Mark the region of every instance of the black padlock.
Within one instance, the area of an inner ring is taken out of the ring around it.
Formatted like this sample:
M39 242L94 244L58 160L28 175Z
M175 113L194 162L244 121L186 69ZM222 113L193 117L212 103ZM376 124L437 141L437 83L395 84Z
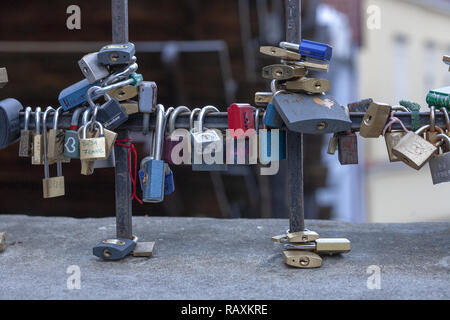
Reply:
M130 239L120 238L118 239L108 239L103 241L99 244L93 248L93 254L96 256L105 260L119 260L124 258L128 255L132 253L136 245L136 242Z
M109 100L98 109L97 121L101 122L105 129L111 130L115 129L128 120L128 115L117 100L113 98L113 99Z
M23 108L22 104L16 99L8 98L0 101L0 150L18 141L20 137L20 128L19 113Z

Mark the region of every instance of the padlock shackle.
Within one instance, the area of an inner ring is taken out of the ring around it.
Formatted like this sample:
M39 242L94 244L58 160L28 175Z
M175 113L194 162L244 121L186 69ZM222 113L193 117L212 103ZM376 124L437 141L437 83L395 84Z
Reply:
M103 126L100 122L96 121L95 122L89 121L79 129L82 132L81 139L87 139L87 130L90 129L91 131L97 127L98 127L99 133L99 137L104 137L104 130Z
M446 128L447 132L450 132L450 118L448 112L446 108L442 108L439 110L443 113L446 124Z
M200 133L203 132L203 126L204 120L207 114L215 112L220 112L216 107L209 105L202 108L198 117L198 129Z
M115 73L106 78L105 82L104 80L105 85L109 85L119 80L127 78L131 74L138 70L138 64L136 63L137 59L134 55L132 61L133 63L123 70Z
M174 130L175 132L175 123L178 116L182 113L188 113L191 111L188 107L184 106L178 106L171 114L169 119L168 128L168 133L171 134Z
M154 147L155 145L153 156L154 160L161 160L162 158L162 151L164 134L165 112L164 106L162 104L158 104L156 107L156 122L154 142Z
M256 108L255 113L255 131L257 135L259 132L259 117L260 113L262 110L260 108Z
M442 142L443 140L448 150L450 150L450 137L448 135L444 134L440 134L436 135L436 138L439 138Z
M78 107L74 112L72 116L71 123L71 128L72 130L76 130L78 127L79 120L81 113L87 108L83 107Z
M28 130L29 128L29 122L30 116L32 109L31 107L27 107L25 110L24 119L24 130Z
M89 108L85 110L82 117L82 126L84 126L89 122L89 118L92 112L92 110L93 109Z
M57 108L54 114L53 123L53 129L56 130L57 130L58 127L59 115L62 113L63 109L61 106L58 108Z
M431 106L430 109L430 131L432 131L432 132L436 131L436 119L435 110L436 110L434 106Z
M40 124L41 112L41 108L39 107L38 106L35 110L35 115L34 113L35 119L35 130L36 134L40 134Z
M166 132L167 124L168 120L175 109L174 107L169 107L165 112L165 120L163 130L163 132Z
M193 128L194 130L195 115L201 111L201 109L199 108L194 108L191 112L189 120L189 126L190 132ZM197 118L198 120L198 117Z
M45 179L49 179L49 166L47 154L47 117L50 112L52 112L56 113L56 111L53 107L49 106L48 106L45 111L43 117L43 125L42 123L43 131L42 130L43 138L43 150L44 170L44 175Z

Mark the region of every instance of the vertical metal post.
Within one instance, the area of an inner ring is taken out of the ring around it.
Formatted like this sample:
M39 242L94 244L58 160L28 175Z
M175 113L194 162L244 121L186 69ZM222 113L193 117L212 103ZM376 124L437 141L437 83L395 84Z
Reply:
M288 185L288 200L290 223L290 232L297 232L305 230L304 221L304 200L303 177L303 134L287 130L287 137ZM300 43L301 39L301 0L286 0L286 42Z
M132 238L132 201L131 197L132 185L128 168L128 150L125 148L116 146L115 149L116 162L115 175L115 190L116 212L116 234L117 238ZM129 38L128 29L128 0L111 0L112 18L112 39L113 43L127 43ZM118 131L118 140L128 138L129 134L127 130Z

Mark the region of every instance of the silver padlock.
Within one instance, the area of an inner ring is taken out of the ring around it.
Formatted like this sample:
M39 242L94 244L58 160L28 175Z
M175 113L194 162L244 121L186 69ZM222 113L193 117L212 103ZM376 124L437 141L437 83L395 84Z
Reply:
M78 63L81 70L83 74L86 78L91 84L103 79L109 76L110 74L106 66L101 64L98 59L98 52L94 52L96 53L91 53L86 55L81 59L80 59Z

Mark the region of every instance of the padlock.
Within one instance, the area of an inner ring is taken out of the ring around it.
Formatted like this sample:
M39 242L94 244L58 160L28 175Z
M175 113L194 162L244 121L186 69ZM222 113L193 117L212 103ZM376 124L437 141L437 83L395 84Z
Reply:
M87 79L84 79L66 88L60 92L58 99L59 102L65 111L68 111L72 109L80 106L87 103L87 93L89 89L100 84L97 82L91 84ZM95 99L101 95L97 95L92 98Z
M105 129L112 130L116 129L122 124L128 120L128 114L124 110L116 99L112 98L112 99L108 101L104 104L98 108L98 112L97 119L103 125Z
M121 101L121 106L128 115L135 114L139 112L139 107L138 102L131 100L127 100L122 102Z
M258 106L266 106L271 102L273 95L273 93L271 92L256 92L255 95L255 105Z
M145 257L149 258L153 255L155 244L155 242L140 242L140 241L136 243L136 246L132 253L134 257Z
M294 52L284 49L272 46L261 46L260 49L260 53L274 57L275 57L287 60L293 60L297 61L301 59L301 55L295 52Z
M261 163L265 164L274 161L278 161L286 159L286 131L277 129L264 129L259 131L259 156Z
M228 119L227 144L226 150L227 156L227 164L256 164L257 160L257 147L258 141L255 129L255 112L253 107L248 104L233 104L227 109L228 115ZM250 152L251 147L255 148Z
M450 109L450 87L443 87L445 88L433 89L435 90L430 90L426 97L426 102L427 102L429 106L434 106L439 109L444 108L448 110Z
M156 107L157 97L157 86L155 82L142 81L139 87L139 111L143 113L143 134L146 135L149 129L149 125L150 113L154 112Z
M369 107L366 112L361 123L360 130L360 136L366 138L378 138L382 133L388 119L389 119L391 111L391 106L384 104L373 102Z
M342 238L320 238L312 242L304 243L289 243L284 245L286 249L291 250L299 250L312 251L316 253L328 254L332 255L333 254L347 253L347 252L351 251L351 243L348 239Z
M286 81L284 84L286 90L289 91L296 92L319 93L327 92L331 90L331 85L329 81L324 79L308 78L303 77L299 79Z
M255 129L254 109L251 105L247 104L242 104L234 103L227 109L228 125L229 130L231 130L232 136L235 138L239 138L244 134L250 129Z
M63 110L62 107L59 107L54 114L53 127L49 131L48 135L47 152L47 157L50 164L53 164L54 162L61 161L68 162L64 156L64 146L65 134L64 130L58 128L58 122L60 114Z
M0 88L3 88L8 82L8 78L7 69L3 67L1 68L0 69Z
M43 136L41 133L41 109L42 108L38 107L35 110L35 131L33 135L32 156L32 164L35 165L43 165L44 163L43 152Z
M0 101L0 150L18 141L20 137L20 133L21 129L20 125L19 114L23 107L21 103L15 99L9 98Z
M124 258L133 252L136 246L136 242L130 239L120 238L116 239L110 239L104 240L99 244L93 248L93 254L96 256L105 260L119 260Z
M141 162L140 169L141 185L143 194L142 198L142 202L157 203L164 201L165 182L165 168L164 161L162 160L162 148L164 132L165 116L165 111L163 105L157 105L156 114L156 122L153 143L155 146L151 156L144 158Z
M430 159L429 163L430 171L432 179L434 185L450 182L450 137L445 134L440 134L435 137L442 140L443 144L441 147L442 153L436 155Z
M197 125L190 131L192 143L192 171L223 171L227 170L227 165L224 163L223 140L220 133L216 130L204 128L203 125L205 116L210 113L220 111L215 107L211 106L207 106L202 108L199 114L198 119L199 119Z
M94 52L96 53L91 53L86 55L78 61L79 66L83 74L89 82L92 84L109 76L110 73L106 66L100 63L98 59L98 52Z
M110 97L115 99L120 102L131 99L137 96L138 94L138 90L136 86L133 86L129 85L123 87L114 89L108 92L108 94Z
M32 131L29 130L29 121L30 115L32 110L31 107L27 107L25 111L24 120L24 127L21 131L20 136L19 153L19 157L31 157L32 153Z
M319 234L316 232L308 230L303 230L305 231L295 232L291 232L287 231L286 234L272 237L272 241L282 243L302 243L315 241L319 238Z
M139 89L139 111L143 113L150 113L154 112L156 108L157 96L157 86L155 82L152 82L144 81L140 84Z
M134 43L127 43L125 44L110 44L102 47L98 53L98 60L101 64L106 65L116 65L129 64L132 60L132 59L136 52Z
M385 138L386 145L390 162L396 162L401 161L392 151L393 147L397 145L400 140L405 136L408 131L400 119L394 116L395 112L393 111L389 121L383 130L382 134ZM399 123L404 131L399 130L391 131L392 124Z
M263 119L264 125L268 127L269 128L281 128L284 124L283 120L275 107L271 102L267 106L265 114Z
M338 158L341 165L347 165L358 164L358 152L357 137L355 133L351 132L346 132L348 133L343 133L338 135Z
M165 163L165 175L164 192L165 196L172 194L175 190L175 186L173 173L171 169L167 163Z
M297 61L281 60L282 63L285 63L289 65L294 66L305 68L309 71L310 70L322 72L328 72L329 70L329 64L325 63L319 63L315 61L317 60L311 61L307 61L303 60L301 61Z
M116 132L106 129L104 129L106 156L107 158L103 160L96 160L94 163L94 169L107 168L115 168L116 164L116 161L114 147L118 135Z
M184 164L191 164L191 143L190 136L186 130L175 131L175 123L178 116L182 113L190 113L190 109L185 106L178 106L171 114L168 123L168 133L165 137L163 152L164 156L163 158L166 163L179 165Z
M366 113L367 110L373 102L373 99L369 98L368 99L364 99L359 101L348 104L349 113L350 112L361 112Z
M276 80L287 80L295 78L300 78L304 77L307 73L307 69L305 67L295 66L291 66L283 64L276 64L274 65L270 65L263 68L262 73L262 77L267 79Z
M281 42L280 47L291 50L297 51L301 56L305 58L305 57L318 60L330 61L332 57L332 47L326 44L309 40L301 40L300 44L291 43L287 42Z
M437 150L436 146L435 146L420 136L426 130L430 128L430 124L422 127L415 132L408 132L393 148L393 154L406 164L411 167L419 171L431 157L435 154Z
M322 263L322 258L318 255L312 252L306 251L289 250L285 250L283 253L283 257L286 264L293 267L302 268L316 268L321 267Z
M322 134L340 132L350 131L352 123L345 107L341 106L330 94L319 94L315 95L282 91L275 95L272 101L282 119L289 130L307 134Z
M57 170L58 172L56 177L50 177L49 168L49 163L47 155L48 148L47 129L47 117L50 112L56 113L55 109L49 106L44 113L43 120L43 150L44 172L44 179L42 180L43 188L43 199L51 198L60 197L65 195L65 184L64 177L62 174L62 169L61 162L58 162L58 166Z
M102 125L99 121L93 122L90 121L85 125L78 130L78 134L80 139L80 160L101 160L106 159L106 143L104 135L104 130ZM88 128L91 132L96 126L99 133L99 137L88 138Z
M86 109L82 108L77 108L74 112L72 117L71 124L69 130L66 130L65 134L64 151L64 157L75 159L79 159L80 157L79 141L78 134L78 125L80 114Z

